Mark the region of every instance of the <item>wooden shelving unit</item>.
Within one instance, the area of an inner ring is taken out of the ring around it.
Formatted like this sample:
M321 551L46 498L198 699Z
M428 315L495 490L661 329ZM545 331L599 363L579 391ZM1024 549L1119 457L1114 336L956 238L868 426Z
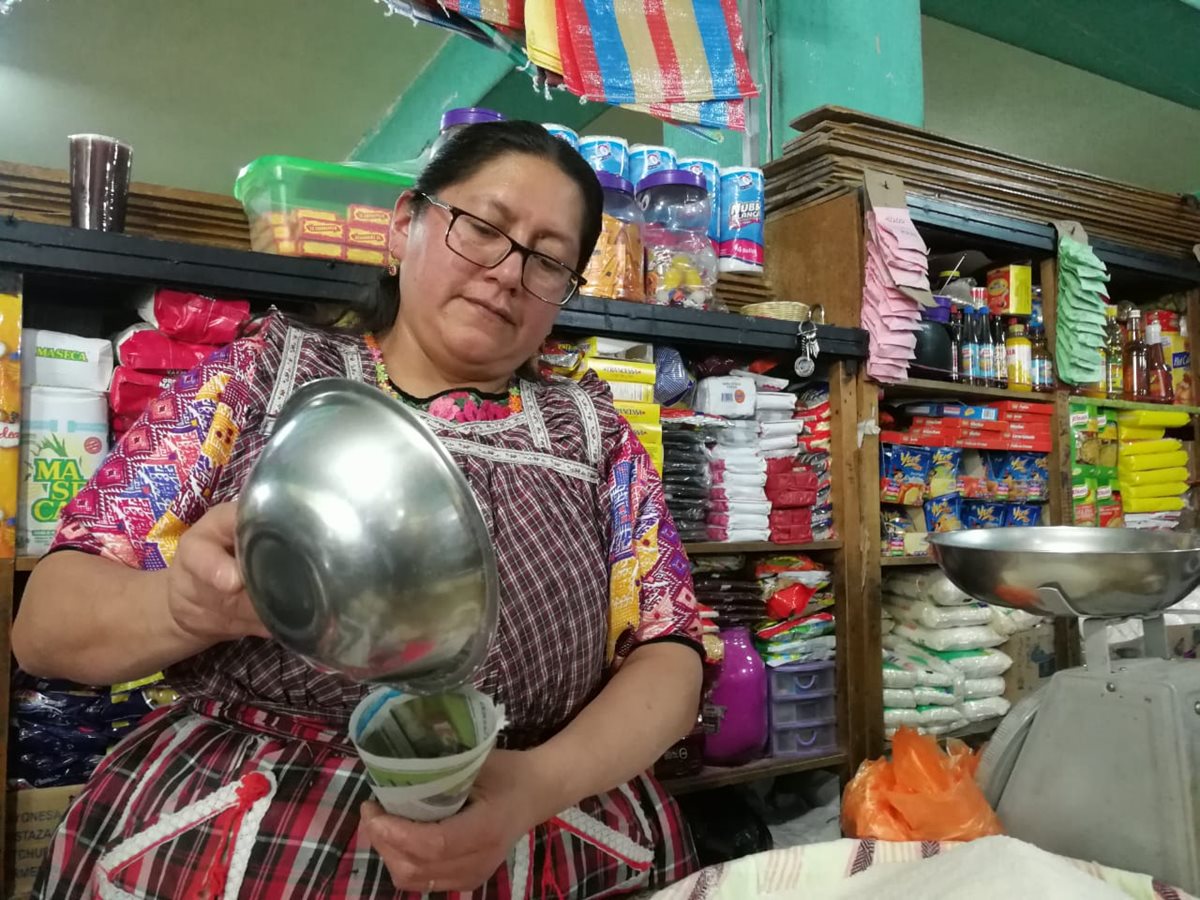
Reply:
M845 765L846 757L841 753L818 757L798 759L778 758L765 758L734 767L706 767L697 775L664 781L664 786L669 792L677 796L700 791L740 784L748 781L774 777L821 769L840 769Z
M768 542L752 542L740 543L710 542L685 544L685 550L690 555L777 553L810 552L831 551L843 548L842 540L828 540L801 544L776 544Z
M881 557L880 564L883 567L902 567L925 566L933 566L937 564L932 558L926 557Z
M918 400L923 399L944 399L963 400L978 399L987 401L1002 400L1011 400L1025 402L1053 402L1053 394L980 386L930 379L913 378L901 383L880 386L886 399Z

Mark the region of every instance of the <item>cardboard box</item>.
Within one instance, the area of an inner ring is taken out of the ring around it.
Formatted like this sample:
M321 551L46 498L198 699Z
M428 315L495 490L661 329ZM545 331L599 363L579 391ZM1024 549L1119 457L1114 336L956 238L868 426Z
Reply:
M1015 264L989 271L987 275L987 289L989 310L994 315L1029 316L1032 312L1032 267L1027 264Z
M1052 622L1047 622L1027 631L1014 635L999 648L1013 659L1013 665L1005 675L1005 698L1014 703L1031 694L1048 682L1057 669L1055 657L1055 628Z
M4 881L7 898L24 898L29 896L51 839L68 806L83 788L79 786L18 790L8 792L6 800Z

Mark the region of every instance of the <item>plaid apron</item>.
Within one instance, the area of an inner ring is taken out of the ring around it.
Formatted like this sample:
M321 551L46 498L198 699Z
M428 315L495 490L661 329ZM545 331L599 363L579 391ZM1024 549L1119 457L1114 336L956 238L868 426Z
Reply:
M150 716L106 758L59 825L33 897L235 898L415 897L395 890L380 859L358 836L358 807L371 794L366 774L346 736L346 722L366 688L339 676L318 672L271 640L249 638L217 646L172 668L167 675L188 700ZM481 506L496 549L502 594L499 628L475 685L504 705L513 725L501 736L501 747L529 748L553 735L599 692L605 678L611 508L603 469L622 432L620 419L598 385L522 384L523 411L494 422L451 423L425 416L465 474ZM487 885L465 898L576 898L612 896L673 882L696 868L690 839L676 805L650 777L641 777L602 796L588 799L526 836ZM296 386L327 375L370 380L371 360L361 340L293 326L275 318L264 329L251 376L228 386L228 393L247 392L224 428L236 435L236 451L198 505L236 498L286 398ZM194 522L204 510L178 508L180 522ZM69 527L59 545L71 547Z

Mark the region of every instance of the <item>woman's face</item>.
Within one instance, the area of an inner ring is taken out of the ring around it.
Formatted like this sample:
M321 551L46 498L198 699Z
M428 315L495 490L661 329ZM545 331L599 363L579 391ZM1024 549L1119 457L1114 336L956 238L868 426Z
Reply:
M506 379L537 352L552 326L559 309L533 295L522 286L523 257L516 251L494 268L486 269L459 256L448 247L445 240L452 213L438 206L426 205L415 220L406 196L397 205L391 232L391 251L400 264L401 301L397 325L408 329L434 366L465 381ZM499 158L472 177L444 189L434 198L483 219L521 244L577 269L583 197L575 183L552 163L527 155L511 153Z

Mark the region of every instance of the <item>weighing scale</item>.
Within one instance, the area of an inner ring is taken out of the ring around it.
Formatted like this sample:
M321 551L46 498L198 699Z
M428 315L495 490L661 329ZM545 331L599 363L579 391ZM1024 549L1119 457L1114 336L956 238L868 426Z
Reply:
M965 593L984 602L1047 616L1079 618L1084 645L1084 666L1058 671L1047 685L1012 707L982 756L977 778L1008 834L1057 854L1150 875L1193 893L1200 893L1200 661L1170 659L1162 612L1200 586L1200 534L1071 527L989 529L930 535L931 555L951 581ZM1145 634L1142 658L1110 661L1106 627L1115 620L1141 618Z

